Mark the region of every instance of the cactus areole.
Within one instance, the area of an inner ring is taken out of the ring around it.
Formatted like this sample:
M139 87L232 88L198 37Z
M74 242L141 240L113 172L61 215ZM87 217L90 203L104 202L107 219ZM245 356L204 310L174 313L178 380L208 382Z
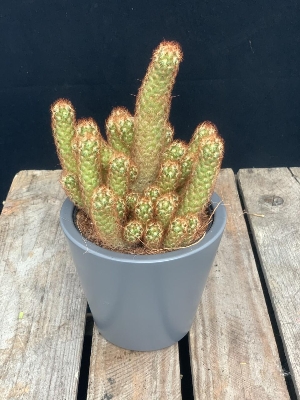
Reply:
M182 52L179 43L163 41L155 50L146 74L137 95L135 110L133 115L124 107L114 108L105 123L107 141L103 138L95 121L91 118L77 120L74 108L69 100L59 99L51 107L52 131L62 169L61 183L67 195L77 208L76 224L84 236L98 245L118 252L144 254L160 253L192 245L204 235L208 225L210 217L207 210L220 168L224 150L224 140L219 136L216 126L207 120L197 126L189 143L178 140L173 140L174 130L169 121L172 90L182 57Z
M90 118L76 120L75 109L69 100L59 99L51 106L52 130L62 168L61 183L68 197L62 207L60 217L61 226L67 238L71 253L98 330L110 342L126 349L143 351L160 349L171 345L186 335L190 328L222 236L226 221L226 212L221 200L213 191L220 168L224 150L224 143L213 123L206 121L197 126L189 143L174 139L174 129L169 121L172 90L182 56L182 52L178 43L163 41L155 51L138 93L134 115L123 107L114 108L105 123L107 141L103 138L95 121Z

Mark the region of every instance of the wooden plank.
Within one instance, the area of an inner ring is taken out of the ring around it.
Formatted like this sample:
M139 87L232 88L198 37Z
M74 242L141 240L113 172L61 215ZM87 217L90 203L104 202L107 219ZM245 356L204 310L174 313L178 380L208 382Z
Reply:
M300 275L299 271L300 261L300 168L293 168L291 172L288 168L275 168L273 169L259 169L241 170L238 176L245 204L258 253L267 284L280 331L282 337L289 366L299 399L300 397ZM253 214L263 214L263 218L257 217Z
M89 384L87 400L112 399L125 400L161 400L177 400L181 399L181 389L179 363L178 344L162 350L149 352L139 352L122 349L111 344L102 337L94 326L89 379Z
M236 187L235 178L231 169L221 170L216 190L222 198L227 209L228 217L226 228L221 243L190 333L190 351L195 400L206 399L214 400L251 399L268 400L272 399L281 400L289 398L267 309L251 247Z
M0 377L0 399L67 400L76 399L85 321L86 302L67 248L67 244L59 225L59 210L65 197L58 182L61 171L21 171L14 179L0 218Z

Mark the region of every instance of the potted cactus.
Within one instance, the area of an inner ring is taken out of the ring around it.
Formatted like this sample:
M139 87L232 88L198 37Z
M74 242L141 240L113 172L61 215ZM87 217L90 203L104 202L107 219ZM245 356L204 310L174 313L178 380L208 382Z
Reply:
M106 122L106 141L102 136L96 123L92 118L76 120L74 108L69 100L60 99L51 106L52 130L62 169L61 183L69 199L65 200L61 212L61 225L68 240L69 246L98 330L109 341L121 347L133 350L153 350L166 347L181 339L190 328L225 226L226 213L220 198L213 191L222 160L224 144L214 124L206 121L198 125L189 143L173 139L174 130L169 121L172 88L182 59L182 52L178 43L163 41L155 51L138 93L134 116L124 107L114 108Z

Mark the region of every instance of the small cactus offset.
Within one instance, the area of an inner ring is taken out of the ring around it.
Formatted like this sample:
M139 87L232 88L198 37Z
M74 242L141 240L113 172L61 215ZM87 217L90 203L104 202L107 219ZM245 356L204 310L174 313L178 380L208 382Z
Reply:
M208 217L207 211L210 200L221 165L224 151L224 142L213 123L206 121L197 126L189 143L179 140L174 140L174 129L169 121L172 90L182 57L182 52L179 43L163 41L155 51L146 74L138 93L134 116L124 107L114 108L105 123L107 142L103 137L98 126L92 118L76 120L74 107L69 100L59 99L51 107L52 130L59 159L63 170L61 179L61 183L67 195L92 223L98 243L108 248L124 252L133 252L138 248L147 253L171 250L191 245L203 235Z

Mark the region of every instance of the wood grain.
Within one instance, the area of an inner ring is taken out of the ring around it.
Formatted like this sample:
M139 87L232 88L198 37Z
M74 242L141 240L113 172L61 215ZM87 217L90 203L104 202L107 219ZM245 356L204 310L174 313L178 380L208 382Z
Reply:
M59 183L60 171L21 171L14 179L0 218L0 392L0 399L69 400L76 399L85 321L86 302L68 251L66 242L59 225L59 211L65 197Z
M275 168L273 169L261 169L241 170L238 176L245 204L258 253L281 334L290 370L298 395L300 399L300 223L300 168L292 168L290 172L289 168ZM259 219L253 215L257 213L265 216Z
M190 348L195 400L239 400L243 399L278 400L289 399L276 345L248 235L236 187L235 178L232 170L227 169L221 171L217 186L216 191L222 198L226 207L228 215L227 225L190 333Z
M140 352L127 350L116 347L105 340L94 327L89 379L88 400L108 400L112 399L125 400L177 400L181 399L181 389L179 363L178 344L162 350L149 352Z

